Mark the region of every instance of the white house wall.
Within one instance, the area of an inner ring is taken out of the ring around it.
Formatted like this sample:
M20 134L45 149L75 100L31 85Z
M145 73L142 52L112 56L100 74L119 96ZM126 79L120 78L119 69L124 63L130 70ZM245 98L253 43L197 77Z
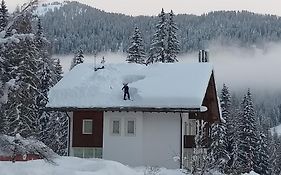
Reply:
M135 166L142 166L146 165L153 166L158 166L170 168L179 168L180 166L179 162L175 161L174 157L180 156L180 113L153 113L131 112L105 112L104 115L103 149L103 158L105 159L118 161L126 165ZM125 121L130 118L135 119L136 121L136 136L126 136L125 131ZM121 134L117 136L111 134L111 124L112 119L120 119L121 123Z
M180 113L144 113L143 118L143 145L144 161L144 165L159 166L169 168L180 168L180 161L173 159L176 157L180 157L181 140L180 135L181 135L180 124L181 126L180 119Z
M142 147L143 139L143 117L141 112L104 112L104 120L103 143L103 159L114 160L120 162L126 165L134 166L138 166L143 164L143 151ZM129 136L125 135L125 123L126 119L136 119L136 136ZM112 119L120 119L121 123L121 134L116 136L111 134L111 127L110 129L111 124L110 123Z

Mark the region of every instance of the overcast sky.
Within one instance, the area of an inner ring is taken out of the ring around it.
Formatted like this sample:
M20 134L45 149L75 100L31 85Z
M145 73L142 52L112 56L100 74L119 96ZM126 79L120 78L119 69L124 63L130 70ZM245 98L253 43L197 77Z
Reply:
M160 11L162 7L167 11L173 10L176 14L182 13L195 14L199 15L207 12L219 10L246 10L259 13L266 14L272 14L281 16L281 0L76 0L78 1L109 12L113 12L124 13L130 15L157 15ZM18 5L28 1L29 0L5 0L7 4L9 9L12 10ZM45 1L53 1L51 0L42 0Z

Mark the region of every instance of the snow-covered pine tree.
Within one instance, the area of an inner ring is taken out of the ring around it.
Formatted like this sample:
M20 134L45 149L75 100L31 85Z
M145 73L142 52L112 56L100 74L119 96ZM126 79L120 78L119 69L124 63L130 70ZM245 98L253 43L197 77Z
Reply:
M13 29L16 29L17 32L23 34L28 34L32 33L32 21L33 15L31 11L28 11L21 14L21 15L17 17L14 24L13 25Z
M254 170L254 166L256 155L256 150L258 142L258 135L256 124L255 113L251 93L249 88L247 93L244 97L243 101L241 105L241 111L242 109L241 115L239 115L236 132L237 132L237 138L236 142L237 146L237 157L234 163L235 169L239 171L239 173L245 173Z
M275 132L274 132L270 145L271 149L269 150L271 151L270 158L270 167L272 174L281 174L281 137Z
M21 25L25 23L31 24L30 19L32 18L26 18L31 12L34 6L39 0L33 0L23 6L21 12L20 10L13 14L4 30L5 30L6 34L5 36L1 35L1 45L0 49L1 63L1 106L1 115L6 123L4 128L3 133L11 135L15 135L17 133L23 133L23 135L34 135L35 131L38 127L37 122L37 111L36 99L38 94L37 87L39 81L37 76L38 68L38 64L37 60L39 56L38 48L36 46L35 38L33 34L24 32L29 31L30 27L29 25ZM21 26L22 31L18 30L19 34L14 30L20 25ZM23 18L26 22L22 22ZM26 27L26 30L23 28Z
M37 99L37 104L39 108L39 116L40 116L44 113L43 109L46 105L48 101L48 99L47 94L51 87L56 84L56 76L55 72L54 61L51 56L50 52L51 48L48 40L44 37L43 33L43 29L42 27L40 17L38 20L37 27L37 31L35 35L36 41L36 48L37 46L39 52L38 65L39 71L38 69L37 76L38 76L40 81L39 83L38 92L39 90L39 95Z
M66 145L67 138L68 124L68 120L66 115L60 112L46 111L44 109L48 101L48 93L51 87L53 87L62 77L62 68L59 60L54 61L54 60L51 56L50 52L49 41L45 38L43 34L43 30L40 19L38 19L37 29L36 36L36 43L39 50L40 57L39 60L40 62L38 74L40 81L39 88L38 86L39 95L37 99L37 104L39 108L39 113L38 111L39 119L38 123L39 125L39 130L37 138L42 141L51 148L57 153L61 155L65 155L66 151L67 143Z
M128 54L127 59L126 61L130 63L145 64L145 52L144 48L143 41L141 34L138 27L135 27L134 33L132 37L131 38L131 45L127 51Z
M224 84L223 83L223 88L222 88L220 97L222 116L226 122L226 137L224 138L227 145L226 150L229 157L229 159L227 163L227 165L224 170L225 173L228 173L232 171L232 167L231 167L236 155L235 155L234 151L236 147L235 142L236 138L235 137L235 122L237 114L236 113L237 110L232 103L233 100L236 100L232 98L228 87Z
M79 49L75 55L71 63L70 70L74 68L75 66L84 62L84 58L83 51L82 49Z
M260 133L259 136L259 141L257 145L258 147L256 149L256 157L254 169L255 172L262 175L269 175L271 174L271 170L270 163L268 141L266 137L263 133Z
M58 124L58 129L56 133L56 137L58 141L58 144L56 144L56 148L54 149L56 153L63 156L67 155L68 152L67 147L68 146L67 144L69 135L68 131L69 121L68 121L69 119L65 113L60 112L56 112L55 115L56 116L55 118Z
M210 168L219 170L222 173L226 171L227 166L230 159L229 144L228 134L229 134L228 130L230 127L230 113L231 97L228 88L224 83L223 86L221 93L221 101L222 119L224 120L219 123L215 123L212 125L212 129L211 136L212 141L209 154L210 158Z
M9 120L9 129L8 134L13 135L19 133L24 136L28 136L32 135L37 132L38 127L37 122L38 112L38 108L36 100L39 94L38 89L39 83L39 79L37 75L38 69L38 61L39 53L35 43L35 37L29 34L27 35L18 35L20 41L12 51L11 53L11 57L8 57L9 61L9 69L11 69L11 78L15 79L16 88L9 93L9 100L5 106L5 110L4 114Z
M211 136L212 142L210 148L210 167L211 169L215 169L221 172L224 172L224 170L230 157L227 151L227 147L226 130L226 125L225 121L221 121L223 122L215 123L212 126L211 132Z
M160 19L158 23L155 28L155 34L153 35L150 49L149 53L149 57L147 61L147 64L151 64L155 62L162 62L162 63L166 62L165 60L166 54L165 56L166 50L166 43L167 29L166 22L167 24L166 17L163 7L162 10L160 14L158 16Z
M43 33L43 28L41 23L41 19L39 18L38 17L37 25L36 38L37 46L41 48L45 46L43 42L44 38Z
M56 79L57 82L61 80L63 76L62 65L61 67L60 59L56 59L54 62L55 71Z
M1 1L0 14L0 32L3 31L8 24L8 10L4 0Z
M169 14L169 16L167 24L167 43L166 58L166 62L170 63L173 62L178 62L177 57L176 59L178 52L179 54L180 49L179 40L178 42L177 36L177 32L178 28L174 20L174 16L175 16L172 10L171 11Z

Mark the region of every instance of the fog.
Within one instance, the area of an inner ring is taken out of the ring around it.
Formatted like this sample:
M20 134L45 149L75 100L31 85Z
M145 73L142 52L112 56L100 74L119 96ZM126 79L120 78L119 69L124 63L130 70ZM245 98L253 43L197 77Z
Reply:
M254 47L245 49L235 45L229 46L223 46L217 43L213 42L208 49L210 57L210 62L213 63L215 72L215 77L218 89L221 89L223 83L226 83L230 87L232 91L244 91L248 88L250 88L257 92L269 93L278 91L280 94L281 90L281 43L271 43L266 45L265 48L261 49ZM126 56L124 53L102 53L96 56L96 59L99 63L103 55L106 59L106 63L114 63L125 62ZM198 53L187 54L178 56L180 62L198 62ZM55 56L61 58L62 65L65 73L68 71L73 55ZM94 64L94 55L85 55L85 62L92 63ZM180 75L184 80L184 75Z

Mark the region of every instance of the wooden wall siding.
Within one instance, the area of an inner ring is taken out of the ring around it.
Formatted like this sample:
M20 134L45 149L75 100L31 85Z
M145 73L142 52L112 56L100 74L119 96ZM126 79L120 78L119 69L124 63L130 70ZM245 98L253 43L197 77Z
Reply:
M189 119L195 119L201 121L199 122L200 124L202 119L206 122L207 122L203 130L204 131L196 131L198 132L202 132L203 136L202 140L200 141L199 146L200 147L206 148L210 146L211 141L210 136L210 128L212 124L213 123L220 120L219 114L219 110L218 101L215 83L214 76L212 72L209 82L204 99L202 105L207 107L208 109L206 112L198 113L197 112L189 113ZM193 142L194 138L190 136L184 136L184 147L186 148L190 148L194 147Z
M102 147L103 145L103 112L91 111L76 111L74 112L73 113L73 133L72 146L75 147ZM92 134L82 134L83 123L83 119L92 119L93 121L93 130Z
M216 87L213 72L212 74L207 89L202 105L207 107L208 109L206 112L200 113L200 118L208 122L213 123L220 120L219 111L218 101Z

